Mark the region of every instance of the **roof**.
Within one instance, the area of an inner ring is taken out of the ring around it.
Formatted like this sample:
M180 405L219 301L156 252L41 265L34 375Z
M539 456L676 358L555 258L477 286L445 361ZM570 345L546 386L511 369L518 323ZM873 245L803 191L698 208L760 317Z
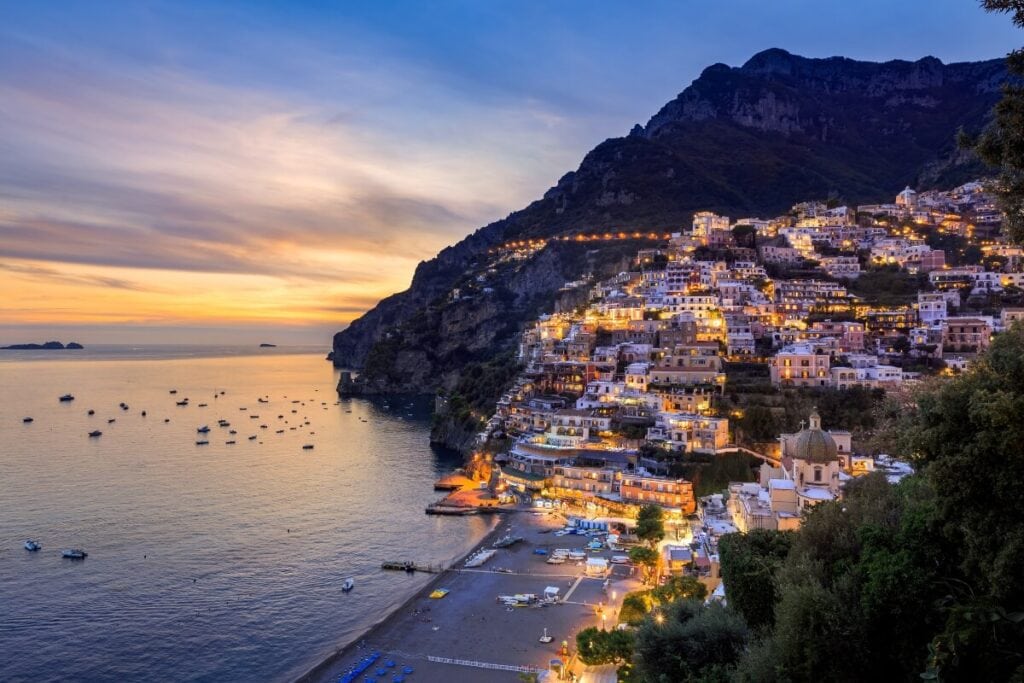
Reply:
M799 491L799 495L805 498L821 501L828 501L833 500L836 498L828 488L806 487Z

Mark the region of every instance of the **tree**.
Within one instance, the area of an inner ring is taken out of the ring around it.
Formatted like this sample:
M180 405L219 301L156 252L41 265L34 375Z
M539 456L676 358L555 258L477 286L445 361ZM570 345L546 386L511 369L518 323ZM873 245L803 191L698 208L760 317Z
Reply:
M668 581L650 591L651 596L657 604L666 604L680 600L703 600L707 595L707 587L696 578L684 575L671 577Z
M935 491L940 533L949 546L956 549L946 601L946 625L932 644L938 653L933 666L947 677L951 671L977 671L979 678L999 681L1015 670L1024 674L1024 592L1024 510L1020 504L1020 491L1024 490L1024 454L1019 446L1024 438L1024 327L1019 322L995 338L990 349L958 378L937 384L918 398L918 413L907 436L920 467Z
M628 660L633 656L634 646L634 637L631 631L617 629L607 630L590 627L578 632L576 638L578 655L582 662L588 665L617 664Z
M647 543L652 547L662 540L665 535L663 512L662 507L655 505L648 505L641 508L639 513L636 534L639 539Z
M636 546L631 548L628 554L631 562L642 567L646 583L657 564L659 559L659 555L657 551L651 548L643 546Z
M741 617L718 603L707 605L695 600L686 600L670 604L647 618L636 634L635 680L653 683L683 683L701 681L726 681L749 641L749 632Z
M741 614L752 629L771 627L774 623L774 610L778 595L776 576L790 549L793 533L755 529L746 534L729 534L721 538L719 548L723 580L728 588L728 603Z
M1018 78L1003 84L1003 97L994 109L994 121L976 138L962 136L962 143L974 149L985 162L998 168L999 172L994 188L996 195L1005 214L1004 229L1015 242L1024 243L1024 88ZM1024 28L1024 0L982 0L982 6L989 12L1009 13L1015 26ZM1019 49L1010 53L1007 58L1008 70L1012 76L1024 77L1024 49Z
M908 337L904 335L899 335L893 342L893 350L904 355L908 355L912 347L912 345Z
M735 243L739 247L745 247L755 249L757 248L756 239L756 230L753 226L746 224L740 224L733 227L732 232Z
M780 431L774 414L770 407L755 404L746 408L738 424L744 435L749 439L756 442L770 441L776 437Z

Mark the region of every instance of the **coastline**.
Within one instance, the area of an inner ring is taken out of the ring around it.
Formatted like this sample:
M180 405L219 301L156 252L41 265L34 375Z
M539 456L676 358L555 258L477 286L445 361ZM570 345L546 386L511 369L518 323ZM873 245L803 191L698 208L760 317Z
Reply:
M518 514L518 510L513 512L497 513L492 515L492 528L487 532L463 554L456 557L452 564L452 568L436 574L420 588L378 620L364 629L355 637L337 649L296 679L294 683L316 683L324 679L330 670L353 654L360 642L374 638L374 634L395 624L409 607L417 601L426 598L450 573L459 571L453 568L462 564L474 552L481 547L493 543L498 537L502 521L508 514Z

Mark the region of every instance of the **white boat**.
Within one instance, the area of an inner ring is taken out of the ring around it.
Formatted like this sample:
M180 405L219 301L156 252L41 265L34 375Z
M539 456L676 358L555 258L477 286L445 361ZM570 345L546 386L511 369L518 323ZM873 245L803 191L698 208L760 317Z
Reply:
M87 553L80 549L66 549L62 551L62 557L69 559L83 559L87 557Z
M41 544L31 539L29 539L24 542L24 546L26 550L34 552L39 550L43 547Z
M342 585L342 589L345 593L351 591L354 587L354 580L351 578L346 578Z
M464 566L468 568L481 566L494 556L497 551L492 549L482 549L471 556L465 561Z

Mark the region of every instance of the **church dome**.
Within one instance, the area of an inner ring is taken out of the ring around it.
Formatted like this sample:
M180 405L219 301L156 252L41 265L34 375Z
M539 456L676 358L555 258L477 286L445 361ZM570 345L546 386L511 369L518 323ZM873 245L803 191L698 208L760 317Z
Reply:
M838 460L838 448L832 436L827 432L821 429L820 417L815 410L810 416L810 426L797 434L794 441L792 453L794 458L816 463L826 463Z

